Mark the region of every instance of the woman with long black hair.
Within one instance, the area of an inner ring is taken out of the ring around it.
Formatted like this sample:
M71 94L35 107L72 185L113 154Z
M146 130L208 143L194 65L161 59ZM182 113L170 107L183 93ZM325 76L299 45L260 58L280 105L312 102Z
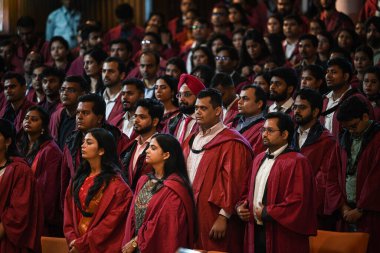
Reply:
M179 143L172 135L164 134L157 134L153 136L146 153L146 162L154 168L154 173L142 176L138 182L135 194L127 221L122 248L122 253L141 252L175 252L179 247L192 248L195 234L195 210L192 190L189 181L185 162L181 147Z
M60 184L60 176L62 157L62 152L49 134L49 114L41 107L37 106L33 106L28 109L23 121L23 128L21 140L18 144L18 147L21 153L25 158L32 170L37 181L37 184L42 193L42 198L44 214L44 226L42 235L57 237L63 236L62 227L62 220L63 216L60 203L60 193L61 189Z
M120 247L123 237L123 231L126 219L132 198L132 192L123 179L120 173L116 148L116 142L112 134L107 130L99 128L95 128L88 131L84 138L81 148L83 161L67 190L64 206L64 233L69 246L70 253L85 252L120 252Z
M41 205L41 201L34 176L30 168L25 161L19 156L15 142L16 136L16 131L12 123L4 119L0 119L0 211L0 252L24 253L25 252L41 252L41 235L43 215Z

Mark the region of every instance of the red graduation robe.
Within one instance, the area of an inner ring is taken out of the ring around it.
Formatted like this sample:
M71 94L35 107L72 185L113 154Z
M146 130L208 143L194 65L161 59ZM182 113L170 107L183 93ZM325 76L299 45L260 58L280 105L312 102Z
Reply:
M300 253L305 252L309 252L309 235L315 235L317 226L313 175L310 163L302 154L290 151L281 154L276 158L269 175L266 186L266 200L263 200L267 213L272 219L269 221L265 221L266 249L266 253L287 252L295 252ZM252 211L256 176L264 158L265 151L255 158L252 169L252 174L249 186L248 195L242 198L248 200L249 209ZM251 217L246 228L245 241L245 252L254 252L254 226L256 226L252 212Z
M238 103L239 99L236 99L230 107L224 116L223 121L224 124L226 125L232 122L237 115L238 113Z
M23 121L28 109L36 103L31 102L25 98L23 103L16 113L16 117L13 123L14 123L15 128L17 133L19 133L22 128L22 125ZM5 106L0 109L0 117L1 119L4 115L8 106L12 106L11 105L9 102L6 102Z
M0 239L0 253L16 253L41 252L41 244L40 240L43 222L43 211L41 207L41 197L39 192L31 169L23 159L15 157L11 157L12 163L7 166L6 170L1 179L0 188L0 220L4 227L5 233L4 238Z
M239 199L242 192L242 185L246 184L247 177L253 157L253 154L249 144L237 131L226 128L219 133L214 139L204 146L205 151L199 165L192 185L196 207L198 222L198 237L196 241L195 248L206 250L210 250L230 252L242 252L243 238L243 225L239 218L234 213L234 208ZM226 236L223 240L210 240L209 233L221 209L232 215L228 221ZM190 151L189 142L196 133L188 137L182 146L185 158L189 156Z
M189 192L183 184L183 180L176 174L171 174L164 182L164 186L156 193L152 196L147 208L143 223L138 232L138 247L141 253L160 252L175 252L179 247L192 248L194 239L194 230L195 216L193 200ZM135 213L134 204L140 190L148 180L148 176L144 175L140 179L137 185L136 191L128 217L126 224L124 240L122 245L128 243L131 239L135 237Z
M370 234L368 248L367 252L377 252L380 248L380 182L380 153L379 149L380 143L380 127L379 123L373 123L363 140L362 146L363 148L357 162L356 206L363 209L363 214L357 223L358 230L362 232L366 232ZM327 180L326 191L326 203L325 210L328 215L339 209L347 199L346 192L346 170L349 158L347 152L350 147L347 132L345 132L340 141L340 146L335 149L336 154L340 158L338 164L330 169ZM347 224L341 219L338 230L346 230Z
M60 175L60 171L62 159L62 152L54 141L55 140L49 140L42 144L39 151L35 157L32 166L32 170L35 170L35 175L38 187L39 187L42 193L42 201L44 213L44 225L43 236L49 236L58 237L62 236L62 229L63 215L60 203L60 192L61 188Z
M128 213L132 199L132 192L119 174L112 179L107 187L104 191L98 207L92 217L92 219L86 232L81 237L78 228L77 212L79 211L74 202L71 191L71 183L68 188L65 199L64 212L64 234L69 245L75 239L75 247L82 253L89 252L93 253L102 252L120 252L124 233L123 233Z

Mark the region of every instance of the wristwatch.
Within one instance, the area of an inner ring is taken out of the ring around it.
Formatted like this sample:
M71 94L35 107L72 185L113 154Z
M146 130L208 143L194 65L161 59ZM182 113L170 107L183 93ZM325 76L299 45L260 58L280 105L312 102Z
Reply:
M131 242L131 244L133 248L137 248L138 245L136 240L134 238Z

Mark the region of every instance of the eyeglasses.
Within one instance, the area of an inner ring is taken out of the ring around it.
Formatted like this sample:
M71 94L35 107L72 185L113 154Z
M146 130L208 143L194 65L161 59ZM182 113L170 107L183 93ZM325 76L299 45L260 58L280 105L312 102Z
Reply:
M215 59L217 61L227 61L231 59L229 56L216 56Z
M260 127L260 132L262 135L265 131L266 133L267 131L268 135L272 135L273 133L277 131L282 131L280 130L273 129L269 127L268 128L264 127L262 127L261 129Z
M71 93L75 93L77 90L74 88L67 88L61 87L59 91L61 92L59 93L65 93L63 92Z
M153 41L149 40L142 40L141 43L141 45L151 44L154 43Z
M182 97L189 98L187 97L193 96L193 93L191 91L187 91L185 92L179 92L176 94L176 98L179 99Z
M195 25L191 26L192 30L201 29L206 28L206 25Z

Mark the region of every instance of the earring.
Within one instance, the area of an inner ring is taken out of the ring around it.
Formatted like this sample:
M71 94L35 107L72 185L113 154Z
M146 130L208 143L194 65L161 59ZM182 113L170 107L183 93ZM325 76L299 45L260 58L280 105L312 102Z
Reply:
M44 133L44 129L41 130L41 135L45 134Z

